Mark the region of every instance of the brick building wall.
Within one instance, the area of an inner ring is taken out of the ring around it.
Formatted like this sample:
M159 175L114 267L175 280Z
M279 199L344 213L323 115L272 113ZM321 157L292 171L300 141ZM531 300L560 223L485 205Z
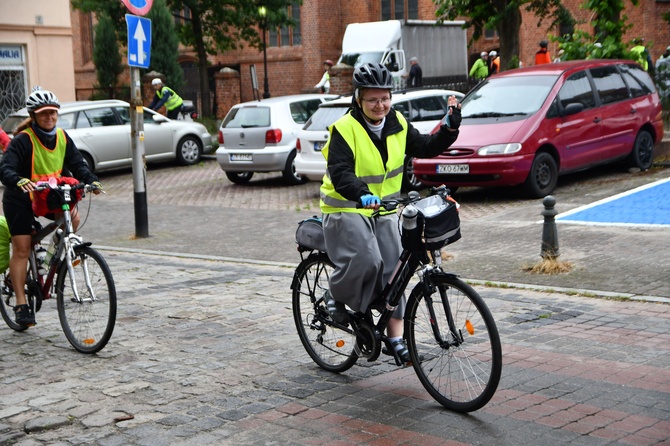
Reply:
M381 0L343 0L335 2L331 0L304 0L300 10L302 42L294 46L268 47L267 52L269 90L272 96L310 92L322 76L324 59L330 59L336 62L341 52L341 42L347 23L376 21L381 19ZM660 16L670 9L670 3L651 0L642 0L637 8L626 2L626 13L634 27L625 34L628 41L639 35L645 37L654 60L658 58L670 43L670 32L668 24ZM209 65L216 68L233 67L239 70L239 101L253 100L253 93L249 66L255 65L260 95L262 96L264 79L263 54L261 50L244 45L240 49L232 50L216 56L209 56ZM76 88L85 88L95 83L95 71L91 61L83 60L81 45L91 44L82 34L86 27L77 16L83 14L73 10L72 17L75 47ZM546 25L538 29L536 17L522 9L522 28L520 32L520 59L527 65L533 64L539 41L547 37L549 31ZM468 48L468 52L475 60L481 51L499 50L499 39L495 35L492 39L483 37ZM584 0L564 0L562 4L569 9L578 21L588 21L592 13L579 8ZM436 7L432 0L418 0L419 20L434 20ZM217 116L224 116L230 107L230 97L218 97L224 91L217 91ZM179 61L195 60L195 54L186 48L181 48ZM556 43L550 43L549 51L553 57L557 54ZM128 70L124 70L122 82L127 83ZM472 29L468 33L468 40L472 35ZM590 25L582 25L586 29L590 29ZM343 85L340 79L337 84ZM558 31L551 31L552 35Z

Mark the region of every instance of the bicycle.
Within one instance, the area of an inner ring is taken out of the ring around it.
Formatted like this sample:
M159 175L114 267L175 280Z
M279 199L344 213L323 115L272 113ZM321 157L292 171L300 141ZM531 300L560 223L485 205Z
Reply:
M337 373L348 371L361 357L373 362L380 356L382 343L392 353L398 366L403 365L385 333L387 324L415 272L419 279L409 296L404 317L404 334L414 370L423 386L433 398L446 408L459 412L469 412L479 409L489 402L498 387L502 369L502 351L499 335L493 316L481 296L455 274L443 271L440 242L435 246L433 235L427 236L428 227L411 230L405 229L405 210L412 207L419 209L422 218L427 221L426 207L437 203L434 196L447 203L449 190L442 186L431 191L431 196L421 199L416 192L407 197L394 200L382 200L382 207L391 211L403 206L402 223L403 250L390 280L365 314L348 310L348 322L338 323L329 315L324 297L333 265L326 253L320 219L315 217L309 220L314 229L302 240L297 240L301 261L296 269L292 283L292 308L295 324L302 344L313 361L325 370Z
M26 299L35 314L41 309L42 301L50 299L55 291L57 302L57 310L62 328L67 339L76 350L82 353L93 354L104 348L112 336L116 319L117 302L115 284L109 267L101 254L91 247L91 243L83 241L82 237L74 233L71 215L71 206L77 203L77 192L83 194L95 190L95 186L81 183L73 186L67 184L57 185L38 185L37 190L50 189L50 197L55 197L62 211L62 216L44 227L35 219L25 287ZM26 330L27 326L17 324L13 319L13 309L16 304L16 296L7 270L0 278L0 313L9 327L18 332ZM47 252L53 249L53 254L46 264L40 264L38 252L42 246L41 241L55 231L52 243ZM46 268L46 274L39 274L42 268Z

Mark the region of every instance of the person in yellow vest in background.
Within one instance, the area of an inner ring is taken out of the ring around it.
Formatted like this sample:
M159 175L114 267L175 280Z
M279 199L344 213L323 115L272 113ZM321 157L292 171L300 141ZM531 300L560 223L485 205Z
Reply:
M487 52L481 52L479 57L473 64L470 70L469 74L470 78L473 78L479 81L484 80L489 74L488 64L488 60L489 56Z
M28 259L32 244L31 235L33 228L34 216L30 192L34 192L37 181L50 177L60 178L64 172L68 172L78 180L99 187L94 193L99 194L102 187L72 140L65 131L57 127L59 104L58 98L51 92L36 87L25 103L30 117L19 125L0 163L0 179L5 187L3 198L3 209L11 236L12 250L9 267L11 282L16 296L15 317L16 323L25 326L36 325L33 311L26 302L25 285ZM75 232L81 219L75 207L72 211L72 220ZM46 215L54 219L55 215Z
M454 95L448 98L449 111L439 131L431 135L422 135L401 114L390 106L393 83L391 72L380 63L366 63L355 68L353 75L354 93L351 110L329 127L329 138L322 152L328 164L320 192L326 250L335 267L329 279L330 289L323 294L331 318L341 323L347 323L349 317L345 304L355 312L365 312L373 302L389 279L402 251L400 236L398 229L399 218L395 211L382 211L380 216L373 218L372 213L380 208L380 199L400 197L405 156L424 158L434 157L442 153L456 141L461 120L460 107ZM387 354L398 358L404 363L409 362L409 353L403 340L403 317L405 304L404 299L394 313L387 327L387 335L395 351L382 350Z
M632 40L635 46L630 50L632 54L635 58L634 60L641 65L644 70L647 71L649 70L649 54L644 44L645 38L639 37Z
M327 94L330 92L330 75L329 71L333 65L333 62L330 60L325 60L323 64L324 72L323 76L318 84L316 84L314 88L319 89L322 93Z
M167 117L170 119L177 119L183 102L182 98L172 89L164 85L160 78L156 78L152 80L152 86L155 90L155 94L153 99L149 106L150 109L155 110L159 110L164 104L167 111Z

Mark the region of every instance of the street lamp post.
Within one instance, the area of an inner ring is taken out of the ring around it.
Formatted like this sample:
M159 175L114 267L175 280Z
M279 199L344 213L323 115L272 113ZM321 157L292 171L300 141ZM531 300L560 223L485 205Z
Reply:
M268 98L270 97L268 77L267 60L266 29L267 31L267 11L265 6L259 6L259 13L261 17L261 24L263 36L263 53L264 75L264 89L263 98Z

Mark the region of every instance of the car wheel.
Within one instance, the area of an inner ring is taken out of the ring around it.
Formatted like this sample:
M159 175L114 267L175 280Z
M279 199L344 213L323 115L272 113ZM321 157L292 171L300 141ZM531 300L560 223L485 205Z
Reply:
M304 184L307 180L306 178L300 175L296 171L295 166L295 162L296 152L292 151L289 155L284 169L282 173L284 180L289 184L293 185Z
M654 141L652 136L647 130L641 130L637 136L632 150L627 161L629 166L638 168L642 170L647 170L653 165L653 159Z
M531 169L524 185L526 191L531 198L541 198L551 193L556 187L558 175L558 170L556 161L549 153L543 152L538 152L535 157L532 164Z
M90 154L83 152L81 152L85 162L91 171L91 172L95 172L95 165L92 158Z
M423 189L424 187L423 183L416 177L414 173L413 162L414 157L406 157L405 160L403 176L403 188L407 191L417 191Z
M192 165L198 163L200 160L202 150L200 142L195 138L191 136L186 136L181 139L178 144L176 153L178 164L187 165Z
M255 172L230 172L226 171L225 173L227 178L232 182L236 184L247 184L251 179L254 173Z

